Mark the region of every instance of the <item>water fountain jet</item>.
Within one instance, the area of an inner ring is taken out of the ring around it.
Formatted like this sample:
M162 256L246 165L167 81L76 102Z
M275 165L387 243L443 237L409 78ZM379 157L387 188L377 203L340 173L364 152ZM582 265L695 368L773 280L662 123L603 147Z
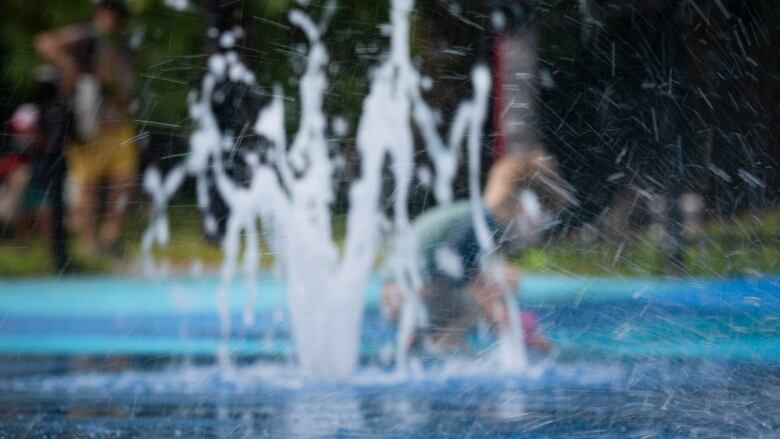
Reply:
M360 158L360 173L350 186L346 238L341 252L333 239L331 204L334 198L333 164L326 139L327 118L323 107L329 57L322 39L335 8L335 0L328 3L319 24L298 8L289 13L289 21L304 32L308 41L307 65L300 82L301 116L298 129L289 147L286 143L284 97L278 85L270 102L259 111L252 128L255 134L269 141L271 147L266 160L246 150L237 157L251 170L248 188L233 183L225 171L223 151L235 152L239 141L233 132L220 132L211 104L216 85L223 80L254 85L255 79L231 48L241 30L226 32L218 38L223 50L211 56L198 98L192 97L190 111L197 126L191 138L186 170L197 179L199 206L208 206L208 180L212 177L219 194L231 208L222 247L225 254L218 296L218 308L225 342L231 334L227 290L236 272L241 236L244 235L244 272L248 287L243 323L252 325L254 287L259 262L257 221L262 219L267 239L276 255L277 270L284 280L298 360L303 370L323 376L348 377L357 365L366 286L383 241L384 208L382 171L386 166L391 170L395 188L390 234L393 244L390 256L395 277L405 296L397 340L396 363L403 369L407 362L408 339L414 331L426 323L426 313L418 294L422 284L416 241L412 233L408 204L415 166L413 124L419 128L435 170L434 193L441 204L452 202L452 185L458 165L458 152L464 141L468 147L471 198L480 244L489 253L494 244L487 234L478 181L479 157L490 92L490 73L486 66L476 66L472 75L474 97L463 102L455 114L446 143L439 133L433 111L422 97L422 77L412 64L410 50L410 15L414 6L413 0L391 0L390 50L384 61L374 69L355 138ZM521 346L522 334L513 329L508 345ZM524 354L514 354L511 361L524 365Z

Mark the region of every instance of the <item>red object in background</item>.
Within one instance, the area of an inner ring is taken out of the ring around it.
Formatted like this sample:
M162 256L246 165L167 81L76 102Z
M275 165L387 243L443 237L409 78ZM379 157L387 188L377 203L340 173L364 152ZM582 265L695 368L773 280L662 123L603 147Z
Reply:
M28 162L28 158L22 155L16 154L10 154L12 155L0 156L0 180L6 179L9 175L20 167L26 165Z
M535 312L529 311L520 312L521 325L522 325L525 342L527 345L532 343L540 335L537 333L538 325L538 317Z
M8 127L12 134L21 135L35 136L37 132L40 115L40 111L36 105L28 103L20 106L13 114L11 118L8 122Z
M550 342L539 330L538 325L539 319L537 313L533 311L519 311L517 315L523 332L523 343L526 348L532 348L544 352L549 351L552 346ZM504 318L507 323L510 317L508 310L505 310Z
M27 103L20 106L13 114L7 123L8 131L14 136L28 137L31 139L36 139L38 132L38 126L40 114L38 107L34 104ZM20 167L29 164L31 158L22 151L13 151L0 156L0 180L4 180L12 173Z
M493 98L492 102L493 148L493 158L494 162L502 158L507 152L507 139L506 134L507 130L505 114L505 105L506 99L504 86L506 83L506 54L508 41L506 37L502 35L497 35L493 44L492 65L492 75L493 83L492 92Z

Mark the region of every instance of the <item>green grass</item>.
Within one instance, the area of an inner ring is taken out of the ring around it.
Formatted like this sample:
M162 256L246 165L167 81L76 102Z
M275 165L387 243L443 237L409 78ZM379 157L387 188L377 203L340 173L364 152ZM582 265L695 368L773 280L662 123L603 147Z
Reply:
M12 241L0 241L0 277L28 277L57 274L55 268L49 245L49 243L36 239L26 243L16 243ZM101 255L87 255L82 252L75 245L71 245L69 255L70 259L69 271L83 273L107 273L115 270L117 265L111 259Z
M158 260L167 260L175 266L188 266L197 260L207 266L216 266L222 261L222 252L218 243L206 240L203 236L202 219L196 207L189 205L182 206L172 206L169 211L170 241L167 246L154 248L153 255ZM141 254L140 240L148 220L145 214L141 213L128 222L127 242L128 254L134 258L140 258Z
M753 215L746 215L734 220L714 219L707 222L699 233L688 237L682 274L696 276L734 276L761 273L780 273L780 209ZM644 276L661 275L666 272L667 260L663 246L648 232L640 232L625 240L583 242L577 239L558 239L509 259L526 272L612 276ZM187 271L196 261L211 269L216 269L223 258L219 244L203 240L201 217L196 208L190 205L180 205L170 208L171 241L168 246L154 249L155 259L166 261L176 270ZM140 206L129 212L124 236L125 258L117 259L104 254L88 255L80 252L73 238L71 242L72 271L87 273L105 273L131 270L141 254L140 239L147 221L145 210ZM47 244L37 239L23 245L7 239L0 241L0 277L30 277L56 274ZM345 222L343 217L338 217L334 225L334 233L339 244L343 242ZM271 267L271 257L262 259L264 267ZM261 243L264 253L268 253L267 245Z
M681 274L692 276L737 276L764 273L780 273L780 211L774 210L755 215L746 215L732 220L714 219L705 223L701 231L687 235ZM599 241L589 244L579 242L575 239L557 239L540 248L529 249L520 256L511 258L513 262L525 271L570 274L645 276L662 275L667 273L667 253L663 245L648 232L641 232L625 240Z
M33 276L52 272L54 268L49 253L44 245L39 241L35 241L24 245L7 241L3 241L0 247L0 276Z
M169 210L171 241L165 248L155 248L153 253L156 259L168 261L174 268L188 269L194 261L199 261L206 266L217 267L223 257L218 244L203 239L200 216L196 208L189 206L175 206ZM133 267L132 262L141 259L140 239L148 221L148 217L144 208L137 206L128 212L123 237L124 257L118 258L107 253L88 254L79 248L76 238L71 235L69 242L70 272L95 274L127 271ZM30 277L56 274L48 243L36 239L21 245L13 240L0 240L0 277Z

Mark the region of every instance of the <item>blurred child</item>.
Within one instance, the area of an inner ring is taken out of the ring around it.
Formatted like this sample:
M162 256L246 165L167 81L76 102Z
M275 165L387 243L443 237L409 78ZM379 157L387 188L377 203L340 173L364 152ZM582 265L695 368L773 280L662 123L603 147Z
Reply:
M38 35L35 42L37 50L58 69L60 94L70 98L73 117L73 140L65 147L69 176L76 189L76 199L71 214L73 223L80 235L82 247L89 252L94 251L99 243L106 250L116 251L119 243L122 222L138 166L138 153L135 141L135 131L130 114L130 105L134 82L134 76L129 48L120 37L130 13L123 0L98 0L91 23L69 26ZM96 223L99 184L108 182L107 213L97 238Z
M489 268L483 261L491 256L483 253L472 218L472 205L468 201L431 209L415 220L413 230L416 236L424 281L420 296L428 315L428 327L421 332L430 336L428 340L437 351L465 349L467 336L480 317L493 328L499 331L508 328L511 312L506 307L505 294L507 287L515 289L519 282L519 272L513 267L504 263ZM554 159L538 152L506 157L496 163L490 172L483 199L489 231L498 246L497 252L517 251L537 242L571 200L566 183L558 176ZM383 314L392 321L398 319L403 305L403 297L396 283L388 283L384 290L382 300ZM547 340L536 332L536 320L533 314L525 314L521 317L527 345L544 350L550 348Z

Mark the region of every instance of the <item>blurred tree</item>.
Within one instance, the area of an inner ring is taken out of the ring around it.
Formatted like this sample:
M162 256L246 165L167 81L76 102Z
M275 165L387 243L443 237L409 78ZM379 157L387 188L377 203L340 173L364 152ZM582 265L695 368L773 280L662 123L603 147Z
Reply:
M653 180L667 177L667 162L653 158L670 144L664 131L676 123L671 115L680 110L686 142L686 185L709 195L710 204L727 213L775 199L780 180L776 163L778 155L778 27L780 4L772 0L686 1L679 16L661 12L669 0L618 1L614 0L419 0L413 31L413 53L419 54L420 69L435 80L425 97L440 110L444 128L458 102L469 93L468 76L476 58L485 58L491 44L489 6L503 11L510 29L531 21L539 57L537 105L541 138L557 153L575 184L582 188L583 221L601 214L617 189L636 184L641 173L643 183L658 186ZM136 49L139 101L136 114L140 127L159 137L165 136L180 144L188 131L186 98L201 76L211 44L207 36L208 10L215 2L191 0L185 12L169 8L164 0L128 0L135 14L127 35ZM326 114L339 117L353 132L369 85L366 79L388 44L380 26L388 21L386 0L342 0L325 37L331 60ZM289 131L294 130L298 108L297 83L304 64L306 38L289 24L286 15L291 7L304 7L292 0L256 0L218 3L240 7L242 22L249 30L240 52L266 88L278 83L286 90ZM33 96L31 72L40 61L32 47L32 38L38 31L90 19L90 1L38 0L6 0L0 22L0 91L3 95L0 116L4 121L17 105ZM671 80L664 79L665 27L671 20L676 27L682 67ZM350 164L353 138L348 134L334 143L334 151L344 154ZM303 8L313 16L320 16L323 0L312 0ZM664 97L660 84L672 85L682 104Z
M731 216L744 207L760 207L776 200L778 143L778 18L780 3L773 1L684 1L674 13L668 11L669 0L646 0L631 2L608 0L561 0L537 3L533 13L540 33L540 112L543 140L557 151L574 183L580 188L583 207L579 220L589 221L610 206L613 194L631 186L657 193L667 183L675 159L662 153L671 144L665 131L677 125L684 144L684 187L709 195L707 205Z
M692 140L691 163L692 186L707 196L709 205L728 215L733 215L743 208L761 208L777 199L779 146L778 127L780 120L780 78L778 74L778 46L780 42L780 4L775 1L756 0L751 2L727 1L721 3L691 2L686 9L686 22L687 68L690 79L689 97L687 101L689 129Z

